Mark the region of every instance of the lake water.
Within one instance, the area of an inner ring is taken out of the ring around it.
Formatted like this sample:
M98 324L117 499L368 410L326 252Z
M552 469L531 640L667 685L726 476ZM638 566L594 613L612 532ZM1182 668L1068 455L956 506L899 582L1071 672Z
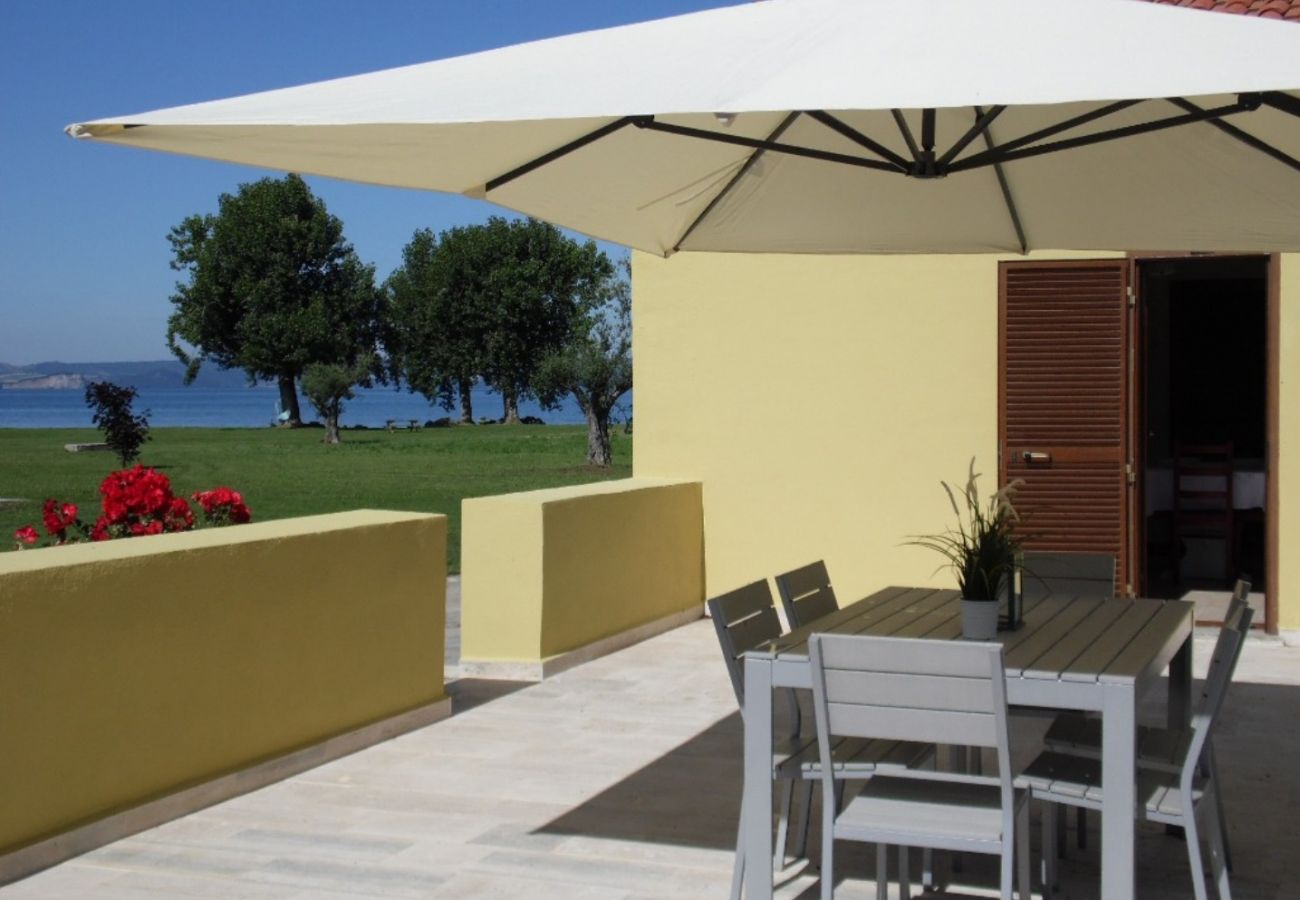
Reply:
M254 427L270 425L276 418L278 391L272 388L190 388L141 388L133 408L138 412L149 411L149 423L155 427ZM92 427L82 390L22 390L0 389L0 428L47 428ZM453 414L432 405L421 395L390 389L362 389L354 400L345 402L341 424L383 427L387 420L426 422ZM558 410L548 411L533 402L520 403L520 416L536 416L551 424L582 424L585 416L569 396ZM480 385L473 390L474 418L501 418L502 406L500 395ZM313 407L300 396L304 421L316 418ZM630 395L626 395L623 404L630 410Z

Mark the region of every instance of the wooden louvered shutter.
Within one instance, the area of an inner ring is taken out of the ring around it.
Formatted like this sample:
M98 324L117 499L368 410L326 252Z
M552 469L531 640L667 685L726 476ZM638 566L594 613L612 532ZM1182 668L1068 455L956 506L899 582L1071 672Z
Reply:
M1000 265L999 311L1000 315L999 420L1000 475L1003 484L1016 477L1026 480L1018 495L1029 549L1110 553L1116 557L1116 592L1126 593L1132 583L1130 463L1130 321L1127 260L1004 263Z

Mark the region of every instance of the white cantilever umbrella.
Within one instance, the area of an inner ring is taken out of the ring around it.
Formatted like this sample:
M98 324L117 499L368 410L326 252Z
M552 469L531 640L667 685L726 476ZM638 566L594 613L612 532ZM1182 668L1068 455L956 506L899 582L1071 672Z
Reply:
M827 252L979 252L1048 248L1300 250L1300 28L1293 24L1123 0L768 0L762 2L553 39L365 75L69 126L76 137L344 179L472 195L595 236L664 255L679 250Z

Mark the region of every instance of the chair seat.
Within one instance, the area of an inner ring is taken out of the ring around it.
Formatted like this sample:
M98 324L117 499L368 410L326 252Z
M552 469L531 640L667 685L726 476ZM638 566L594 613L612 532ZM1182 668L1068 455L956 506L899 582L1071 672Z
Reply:
M1100 808L1103 798L1101 760L1048 751L1039 755L1020 776L1019 783L1029 788L1035 798L1090 808ZM1184 817L1183 800L1176 773L1143 770L1138 773L1137 790L1138 801L1147 818L1157 821L1176 821ZM1198 778L1193 786L1193 804L1197 803L1203 794L1204 780Z
M934 745L904 741L852 738L836 738L832 750L832 769L834 777L847 779L864 778L889 769L921 767L933 759L936 751ZM815 779L821 776L821 763L816 736L783 740L774 746L773 757L775 777L797 779Z
M1001 790L998 785L896 778L878 774L865 784L861 792L847 804L835 821L835 837L907 845L920 845L946 849L965 849L995 853L1001 852L1003 837L1003 814L1001 804ZM1017 805L1028 795L1017 791Z
M1101 755L1102 737L1102 720L1075 713L1063 713L1057 716L1044 738L1046 748L1052 751L1099 759ZM1139 726L1137 736L1137 751L1140 767L1177 772L1192 740L1192 732L1145 726Z

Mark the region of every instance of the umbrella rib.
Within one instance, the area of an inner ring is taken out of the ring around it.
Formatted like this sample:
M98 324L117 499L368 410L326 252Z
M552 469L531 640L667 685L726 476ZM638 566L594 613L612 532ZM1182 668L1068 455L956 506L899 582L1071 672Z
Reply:
M920 150L917 144L909 126L901 110L896 108L891 110L892 115L909 150L915 162L919 163L921 159Z
M979 113L976 121L969 130L941 156L936 164L941 168L946 166L980 134L988 134L987 130L995 119L1006 109L1005 105L993 106L989 111Z
M719 193L713 197L703 210L696 217L673 245L673 252L679 251L681 246L701 223L731 191L759 160L766 150L760 148L755 150ZM801 115L800 111L793 111L787 115L769 135L766 140L770 142L777 140L795 121Z
M1031 133L1005 143L998 149L1003 152L1012 151L1045 138L1053 136L1131 107L1145 101L1137 100L1128 100L1115 102Z
M1300 99L1284 93L1275 91L1270 91L1262 94L1261 99L1264 104L1297 117L1300 117Z
M913 165L910 161L855 129L836 117L822 110L809 110L806 114L818 122L891 162L902 172L908 173Z
M1244 95L1237 103L1192 113L1152 121L1007 152L1005 146L996 151L979 154L949 167L948 173L959 172L988 165L994 162L1007 162L1152 132L1201 121L1218 119L1223 116L1257 109L1259 105L1258 95Z
M1015 204L1003 166L997 162L993 162L993 167L1003 198L1020 246L1022 255L1028 252L1028 244L1019 215L1018 210ZM987 123L981 131L985 146L990 152L996 149L989 126ZM986 117L984 111L978 106L974 108L977 124Z
M633 123L636 118L629 116L614 121L501 175L486 182L484 192L489 192L550 163Z
M637 117L632 121L637 127L649 130L780 153L859 167L898 173L898 169L892 163L828 151L817 150L790 144L710 131L691 127L661 122L651 117Z
M1231 124L1215 119L1209 119L1209 123L1235 139L1255 149L1300 172L1300 161L1281 150ZM1203 108L1183 98L1170 98L1169 102L1187 112L1204 112Z

